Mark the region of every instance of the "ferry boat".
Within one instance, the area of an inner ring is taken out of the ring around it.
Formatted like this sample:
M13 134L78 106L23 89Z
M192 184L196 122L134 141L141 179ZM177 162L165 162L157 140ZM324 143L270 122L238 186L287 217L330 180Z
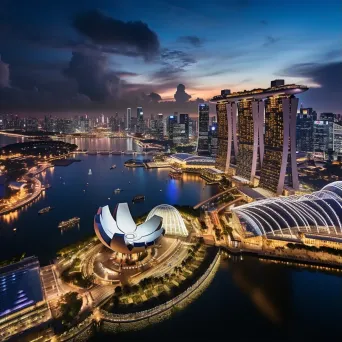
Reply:
M145 196L143 195L136 195L132 200L133 203L145 201Z
M39 216L40 215L48 212L52 210L53 209L54 209L53 207L49 206L47 207L46 207L38 211Z
M110 168L110 170L117 168L116 167L116 165L114 163Z
M58 226L58 228L62 229L67 228L69 228L79 223L80 219L79 217L74 217L66 221L61 221Z
M114 190L114 193L118 194L119 193L124 190L121 190L123 189L118 188Z
M89 168L88 175L92 175L92 170L90 169Z

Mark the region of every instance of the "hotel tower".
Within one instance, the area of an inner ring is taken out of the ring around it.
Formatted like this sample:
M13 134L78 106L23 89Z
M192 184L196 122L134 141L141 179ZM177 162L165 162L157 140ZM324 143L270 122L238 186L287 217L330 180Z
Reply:
M236 157L236 171L235 180L245 183L254 184L254 180L257 175L257 169L260 170L260 179L259 186L281 196L285 185L295 190L299 189L298 174L296 160L296 116L298 104L298 99L294 96L309 89L305 86L292 85L285 85L283 80L271 81L271 87L266 89L258 89L233 93L222 91L220 96L216 96L210 101L216 104L219 127L217 167L228 173L232 157ZM225 126L220 128L221 124Z

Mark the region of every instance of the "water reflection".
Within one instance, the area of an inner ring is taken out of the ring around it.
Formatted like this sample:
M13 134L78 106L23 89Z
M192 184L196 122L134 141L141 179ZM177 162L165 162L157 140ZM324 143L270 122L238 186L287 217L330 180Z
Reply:
M248 295L250 299L259 311L263 315L274 324L281 325L285 324L289 319L291 312L291 302L292 292L290 272L286 272L285 270L274 265L267 265L260 263L258 259L254 258L247 258L247 262L241 261L229 261L229 267L232 274L232 278L241 291Z

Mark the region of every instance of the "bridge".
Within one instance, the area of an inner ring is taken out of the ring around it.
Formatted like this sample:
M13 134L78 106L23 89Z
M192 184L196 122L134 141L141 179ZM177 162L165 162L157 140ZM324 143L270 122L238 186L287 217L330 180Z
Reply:
M83 154L94 155L135 155L133 156L140 155L152 155L157 152L155 151L139 151L131 150L121 151L101 150L76 150L71 153Z
M229 194L233 195L233 192L237 192L237 188L236 187L232 187L228 189L209 198L197 204L193 207L193 209L197 209L207 204L209 204L214 201L218 201L222 199L224 197Z

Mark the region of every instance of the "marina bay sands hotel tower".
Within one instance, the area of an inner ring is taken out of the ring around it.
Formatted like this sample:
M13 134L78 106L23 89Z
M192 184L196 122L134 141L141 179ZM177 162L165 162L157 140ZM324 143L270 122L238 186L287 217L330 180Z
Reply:
M260 170L260 176L259 187L270 191L278 195L282 194L285 186L298 191L299 185L296 158L296 116L299 99L294 96L309 89L307 87L293 84L285 85L283 80L276 80L271 82L271 87L266 89L256 89L232 93L228 90L222 90L221 95L213 97L209 102L216 103L218 127L218 142L217 167L229 174L233 162L236 166L234 180L243 183L255 184L255 179L259 177L256 170Z

